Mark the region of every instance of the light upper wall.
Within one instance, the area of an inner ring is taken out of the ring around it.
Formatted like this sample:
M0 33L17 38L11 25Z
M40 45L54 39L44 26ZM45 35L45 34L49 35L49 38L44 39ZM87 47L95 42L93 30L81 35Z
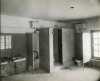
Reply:
M49 28L52 27L50 28L59 27L67 27L65 26L69 27L71 25L67 23L62 23L55 21L51 21L39 19L35 19L22 17L15 16L1 15L1 32L4 33L27 33L25 32L29 33L27 32L33 32L34 28L33 30L31 27L30 21L34 21L33 22L33 26L39 28ZM36 20L36 23L34 23L35 22Z
M100 30L100 17L96 18L83 20L81 23L75 24L75 25L77 32L80 32L78 33L83 32L87 32L96 30Z
M76 19L85 18L97 16L100 16L100 0L1 0L1 14L12 15L16 16L20 16L32 18L48 19L59 20L63 20Z
M40 28L72 28L73 26L74 24L78 32L85 31L96 30L100 30L100 17L96 18L86 19L80 21L80 20L78 21L62 22L53 21L40 19L34 19L22 17L15 16L1 15L1 32L4 33L20 33L33 32L32 27L31 29L30 21L36 22L35 21L37 22L35 23L33 23L35 27Z

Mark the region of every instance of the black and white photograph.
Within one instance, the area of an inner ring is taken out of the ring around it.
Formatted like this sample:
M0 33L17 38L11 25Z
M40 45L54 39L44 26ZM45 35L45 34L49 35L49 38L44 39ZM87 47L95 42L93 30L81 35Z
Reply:
M0 0L0 81L100 81L100 0Z

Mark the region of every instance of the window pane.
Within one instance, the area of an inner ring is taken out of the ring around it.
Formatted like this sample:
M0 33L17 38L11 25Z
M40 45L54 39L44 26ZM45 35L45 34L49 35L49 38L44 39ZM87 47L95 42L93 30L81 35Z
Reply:
M94 38L94 44L98 44L98 39L96 38Z
M4 42L4 36L0 36L0 42Z
M100 57L100 53L97 51L94 52L94 57Z
M100 32L95 32L93 33L93 37L94 49L94 57L100 57Z
M94 32L93 35L94 38L100 38L100 32Z

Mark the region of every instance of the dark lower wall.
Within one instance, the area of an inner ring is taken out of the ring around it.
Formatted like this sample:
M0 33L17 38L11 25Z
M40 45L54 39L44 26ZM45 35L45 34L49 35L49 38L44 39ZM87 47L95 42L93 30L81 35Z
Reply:
M100 68L100 60L95 62L95 66Z
M6 34L6 35L11 35L12 36L11 44L13 44L11 45L11 49L7 49L7 50L1 50L1 55L2 57L9 57L9 56L19 56L19 57L25 57L27 53L27 50L26 50L27 48L26 48L26 35L25 34L10 34L10 33L9 34ZM5 35L5 34L4 35Z
M27 33L26 35L27 41L27 45L26 43L27 49L27 57L26 55L27 61L27 65L26 69L28 70L32 70L33 64L33 60L32 47L32 34L31 33Z
M13 49L12 50L15 56L18 56L16 55L23 57L25 57L27 53L27 49L26 44L27 43L26 40L26 35L24 34L13 34L15 35L11 35L13 36L12 41L12 47Z

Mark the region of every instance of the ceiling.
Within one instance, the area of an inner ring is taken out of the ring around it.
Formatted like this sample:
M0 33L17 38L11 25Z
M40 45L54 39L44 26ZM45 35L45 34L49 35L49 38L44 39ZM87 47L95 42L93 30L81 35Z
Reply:
M47 19L59 20L63 20L76 19L89 18L97 16L100 16L100 0L1 0L1 14L11 15L15 16L19 16L32 18Z

